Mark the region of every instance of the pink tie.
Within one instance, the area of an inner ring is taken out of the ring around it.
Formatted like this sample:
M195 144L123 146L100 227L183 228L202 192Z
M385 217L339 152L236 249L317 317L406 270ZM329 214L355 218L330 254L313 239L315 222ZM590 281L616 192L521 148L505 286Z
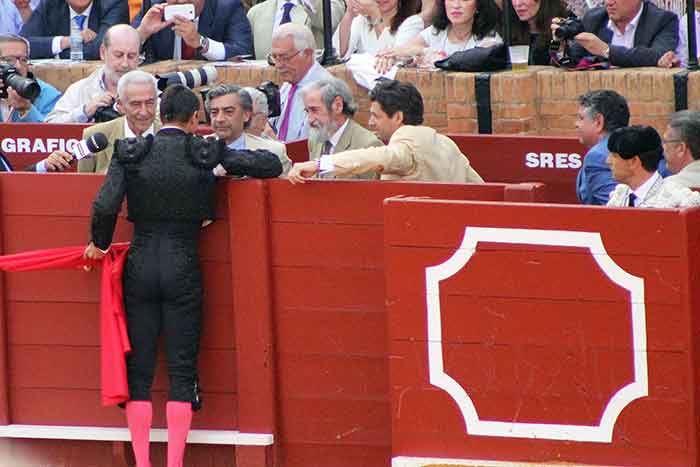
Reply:
M297 84L292 84L289 92L287 98L287 104L278 134L278 138L283 141L287 141L287 137L291 108L293 103L293 99L297 88Z

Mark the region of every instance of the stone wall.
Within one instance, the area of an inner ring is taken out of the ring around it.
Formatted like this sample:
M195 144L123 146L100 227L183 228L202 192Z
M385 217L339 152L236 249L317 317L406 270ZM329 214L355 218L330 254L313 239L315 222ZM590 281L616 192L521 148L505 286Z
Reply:
M490 75L490 103L492 132L498 134L513 134L562 136L574 134L578 96L592 89L614 89L629 100L633 124L650 124L662 132L670 113L675 110L674 75L685 71L677 69L668 70L652 68L643 68L580 72L567 72L553 67L530 67L527 71L494 73ZM414 83L423 95L425 110L425 123L444 132L457 133L478 133L479 124L475 93L476 74L408 69L399 70L397 79ZM244 67L219 67L219 80L244 86L256 85L265 80L279 81L274 68ZM85 76L95 69L96 63L87 63L70 67L40 66L35 69L37 75L63 90L70 83ZM348 83L359 104L357 120L366 126L370 104L367 90L357 85L343 65L330 68L333 74ZM696 72L688 75L688 108L700 110L700 73ZM143 67L148 71L155 73L188 69L203 64L199 62L181 62L167 61Z

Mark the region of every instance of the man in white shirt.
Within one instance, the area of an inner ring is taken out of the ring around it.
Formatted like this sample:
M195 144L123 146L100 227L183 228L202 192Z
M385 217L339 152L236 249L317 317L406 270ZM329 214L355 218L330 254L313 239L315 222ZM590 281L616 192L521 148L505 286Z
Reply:
M270 58L284 83L280 88L281 116L271 119L270 123L276 132L278 139L285 142L306 139L308 135L308 128L303 100L299 91L304 86L318 80L332 78L331 74L318 64L315 58L315 45L313 35L308 27L292 23L288 23L280 26L275 32L272 39L272 50Z
M138 30L144 46L144 52L148 62L172 59L202 59L218 61L225 60L237 55L252 55L253 41L250 26L244 10L239 0L143 0L142 9L132 23ZM194 21L177 15L174 20L165 21L164 12L167 5L190 3L194 5Z
M205 105L211 121L211 126L218 138L224 140L229 149L240 150L250 150L265 149L275 154L280 160L283 170L281 176L286 175L292 165L283 143L255 136L244 131L250 125L253 108L253 102L248 92L235 85L222 84L211 88L207 94Z
M117 91L117 108L125 115L114 120L98 124L85 129L83 133L83 139L87 139L98 133L102 133L106 136L109 143L105 149L88 158L81 159L78 164L78 172L106 173L110 164L114 147L114 142L118 139L140 136L154 135L160 128L160 123L156 120L157 98L157 83L153 75L141 70L134 70L125 74L119 81Z
M255 53L256 59L263 59L270 53L271 47L270 39L279 26L290 22L309 27L315 39L315 48L323 48L323 16L321 0L266 0L253 6L248 12L247 16L251 24L254 38ZM341 0L330 0L332 30L335 31L345 12L345 2Z
M614 179L620 182L610 195L607 206L614 207L636 207L673 208L700 205L700 194L672 181L664 180L657 171L658 165L662 158L662 144L661 139L656 130L648 126L631 126L617 129L611 133L608 142L609 155L608 162Z
M582 20L584 31L575 36L573 45L569 48L568 53L575 61L587 56L595 56L609 60L611 65L621 67L661 66L666 67L673 66L673 59L669 63L667 52L675 52L678 42L678 17L672 12L660 9L648 1L636 0L605 0L605 6L591 9L584 16ZM557 29L562 19L554 18L551 26L553 30Z
M322 156L350 150L382 146L382 142L370 131L366 129L353 120L357 107L349 88L342 80L334 78L314 82L304 87L301 91L308 118L310 136L308 142L310 160L317 160ZM322 178L358 178L371 179L376 178L375 172L368 172L363 174L338 176L332 174L326 175L316 175Z
M667 167L674 175L667 177L666 181L671 181L690 188L700 187L700 112L696 111L685 110L674 113L671 117L663 136L664 155Z
M104 64L87 77L72 84L64 93L46 119L47 123L86 123L94 120L95 114L99 108L113 106L116 98L118 81L123 75L139 66L141 59L139 54L140 40L137 31L129 25L121 24L108 29L100 49L100 56Z

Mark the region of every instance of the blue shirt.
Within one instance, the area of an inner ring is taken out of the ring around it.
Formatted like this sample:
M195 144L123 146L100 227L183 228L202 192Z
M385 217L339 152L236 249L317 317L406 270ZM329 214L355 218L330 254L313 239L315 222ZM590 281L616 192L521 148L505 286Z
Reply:
M244 150L246 149L245 144L245 135L242 133L239 137L231 143L227 145L228 148L234 150Z
M0 33L5 34L18 34L23 25L23 21L19 12L11 0L0 0Z

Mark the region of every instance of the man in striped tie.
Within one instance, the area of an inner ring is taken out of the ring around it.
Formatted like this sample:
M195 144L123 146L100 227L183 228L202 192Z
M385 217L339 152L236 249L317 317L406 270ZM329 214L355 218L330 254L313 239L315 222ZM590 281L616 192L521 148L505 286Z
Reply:
M27 38L30 43L30 58L51 58L55 56L62 58L69 58L71 24L77 25L82 32L84 46L83 53L86 60L100 60L99 48L103 40L104 35L109 27L122 23L128 23L129 18L127 1L122 0L42 0L30 18L21 29L20 35Z
M301 87L322 79L329 79L333 76L316 62L314 50L315 42L311 30L305 26L292 23L287 23L280 26L273 35L270 58L284 83L280 88L281 115L271 120L271 125L275 130L280 141L292 141L306 139L308 135L308 125L303 100L299 91Z

